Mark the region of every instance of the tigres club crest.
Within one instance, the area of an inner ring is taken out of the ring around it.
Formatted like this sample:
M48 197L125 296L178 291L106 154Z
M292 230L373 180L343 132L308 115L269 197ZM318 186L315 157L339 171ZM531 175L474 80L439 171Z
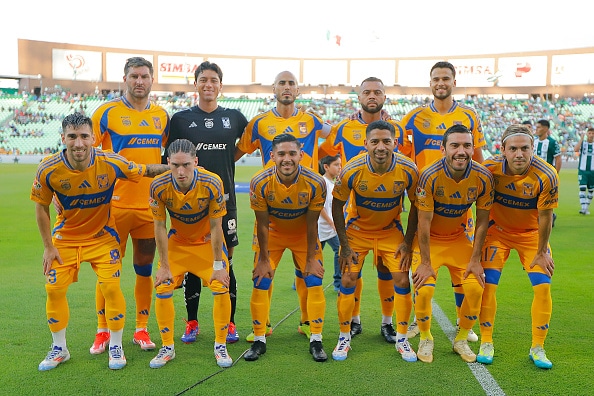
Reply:
M307 135L307 126L305 122L299 122L298 125L298 127L300 135L304 136Z
M476 201L477 197L477 189L476 187L472 187L467 189L467 200L468 202L472 202Z
M108 175L106 174L100 174L102 175L98 175L97 178L98 188L102 189L107 188L109 184Z
M394 181L393 190L394 195L398 196L403 194L404 190L404 182L400 181Z
M300 192L298 195L298 202L299 206L307 206L308 202L309 204L308 193L304 192Z
M523 195L528 196L533 196L533 194L534 186L530 184L526 183L523 183Z
M161 119L158 117L153 117L153 124L155 129L160 130L162 129Z

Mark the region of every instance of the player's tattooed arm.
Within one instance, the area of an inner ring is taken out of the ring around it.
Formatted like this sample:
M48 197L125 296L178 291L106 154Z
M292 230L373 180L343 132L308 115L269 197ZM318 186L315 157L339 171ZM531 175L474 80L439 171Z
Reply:
M170 169L169 165L161 164L146 164L146 170L144 176L147 177L154 177L169 170Z

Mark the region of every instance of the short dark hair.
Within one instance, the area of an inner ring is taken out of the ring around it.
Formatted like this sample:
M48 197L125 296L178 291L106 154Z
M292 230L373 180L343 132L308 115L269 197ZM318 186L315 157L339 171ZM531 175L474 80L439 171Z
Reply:
M523 125L528 125L532 126L532 122L530 120L526 120L521 123Z
M167 150L167 155L169 158L173 155L180 152L184 153L189 154L193 157L196 157L196 148L194 144L190 141L186 139L175 139L169 146Z
M379 120L371 122L367 127L366 130L366 137L369 135L370 131L375 130L373 129L385 130L389 130L393 139L395 136L395 130L394 126L390 123L386 121L380 120Z
M84 125L88 125L92 132L93 126L91 118L90 118L79 112L75 112L75 113L68 115L63 119L62 124L62 129L64 133L67 127L71 127L74 129L78 129Z
M222 83L223 78L223 74L221 69L216 63L212 63L208 61L203 61L197 68L194 73L196 83L198 81L198 77L200 73L204 72L206 70L211 70L217 73L220 82Z
M540 125L550 129L550 122L548 120L542 119L538 121L537 120L537 124L541 124Z
M127 75L130 69L136 67L140 67L145 66L149 68L150 75L153 76L154 72L154 71L152 63L144 58L140 57L132 57L127 59L124 67L124 71L125 75Z
M283 133L274 137L272 141L272 150L281 143L288 142L294 142L296 143L298 148L301 149L301 142L293 135L287 133Z
M442 139L442 146L446 146L449 136L454 133L466 133L471 135L472 137L472 133L465 125L459 124L455 124L448 128L445 132Z
M439 68L447 68L451 70L455 79L456 75L456 71L454 66L450 62L444 61L439 61L433 65L430 71L430 76L434 69Z
M342 157L338 154L337 155L331 156L326 156L319 160L319 173L323 175L325 174L325 170L324 165L329 165Z
M368 77L362 81L360 85L362 85L366 82L378 82L384 85L383 81L379 78L375 77Z

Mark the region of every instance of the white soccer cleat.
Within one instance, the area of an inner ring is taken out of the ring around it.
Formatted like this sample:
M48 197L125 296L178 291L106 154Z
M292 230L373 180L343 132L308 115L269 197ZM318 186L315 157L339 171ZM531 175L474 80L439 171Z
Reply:
M52 349L48 353L44 360L40 363L38 367L39 371L45 371L50 370L56 367L60 364L69 360L70 356L68 349L65 347L63 348L53 345L52 344Z
M169 347L164 345L159 351L158 355L150 361L149 367L154 368L158 368L162 367L175 358L175 350L173 346Z

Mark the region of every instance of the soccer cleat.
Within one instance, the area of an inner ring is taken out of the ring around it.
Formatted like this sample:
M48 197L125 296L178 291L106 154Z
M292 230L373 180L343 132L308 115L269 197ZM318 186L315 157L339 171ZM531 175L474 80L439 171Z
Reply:
M381 329L381 334L388 343L396 343L397 341L397 335L394 329L393 324L389 323L391 324L382 324Z
M232 358L229 355L227 351L226 345L222 344L222 345L215 346L214 351L215 358L218 366L222 368L227 368L232 366L233 362Z
M492 343L488 342L484 343L482 343L480 347L479 352L476 358L476 361L483 364L492 364L494 356L494 347Z
M134 333L133 339L133 343L138 345L142 348L141 349L146 351L155 349L155 345L150 339L149 332L145 329L144 329Z
M311 340L309 349L311 354L312 354L313 358L316 362L325 362L327 359L327 355L323 348L322 343L321 341L312 341Z
M354 336L362 333L362 326L360 323L352 322L351 321L350 327L350 331L351 337L355 337Z
M110 337L110 333L108 332L100 332L96 333L94 342L90 349L90 354L96 355L97 354L101 354L105 351L106 347L109 343Z
M472 351L468 345L468 340L460 340L453 343L453 351L459 355L464 362L471 363L476 362L476 354Z
M310 322L309 321L305 321L305 322L299 324L298 329L298 333L305 335L308 339L310 338L311 334L310 326Z
M125 367L127 362L123 351L122 347L116 345L109 348L109 361L108 365L110 369L115 370L121 369Z
M192 320L188 321L184 319L186 323L186 328L184 333L181 337L181 341L187 344L189 344L195 342L196 340L197 335L200 334L200 329L199 324L197 320Z
M351 348L350 343L350 339L346 339L345 337L340 337L337 345L334 349L332 353L332 357L334 360L341 361L346 360L348 353Z
M415 337L420 334L420 331L418 325L416 321L415 321L409 325L407 331L407 339L410 339Z
M253 331L251 333L246 336L246 341L251 343L255 341L254 340L255 335ZM265 334L266 337L271 336L273 331L270 324L267 324L266 327L267 330Z
M432 340L426 339L424 340L420 340L417 353L418 360L423 361L421 362L429 363L433 362L433 357L434 341Z
M168 363L169 361L174 359L176 355L174 347L164 346L160 348L159 352L156 357L151 360L149 364L150 368L158 368L162 367Z
M579 211L579 214L586 215L586 210L583 209Z
M555 222L557 217L556 213L553 213L552 227L554 228L555 226Z
M227 343L234 343L238 341L239 341L239 336L237 332L235 324L231 321L228 326L228 333L226 339Z
M258 359L260 355L262 355L266 353L266 343L261 341L254 341L249 350L245 353L244 358L247 361L254 361Z
M538 345L535 347L530 349L529 357L534 363L536 367L544 369L552 369L553 364L546 356L545 351L542 346Z
M472 330L474 329L470 329L467 336L467 341L470 342L477 342L479 338L478 339L478 335Z
M41 361L38 367L38 371L45 371L50 370L56 367L61 363L68 361L70 359L70 355L68 350L66 347L62 348L52 344L52 347L43 361Z
M416 362L417 360L417 356L413 349L412 348L407 338L403 338L399 340L398 340L396 344L395 345L396 350L400 353L403 360L409 362Z

